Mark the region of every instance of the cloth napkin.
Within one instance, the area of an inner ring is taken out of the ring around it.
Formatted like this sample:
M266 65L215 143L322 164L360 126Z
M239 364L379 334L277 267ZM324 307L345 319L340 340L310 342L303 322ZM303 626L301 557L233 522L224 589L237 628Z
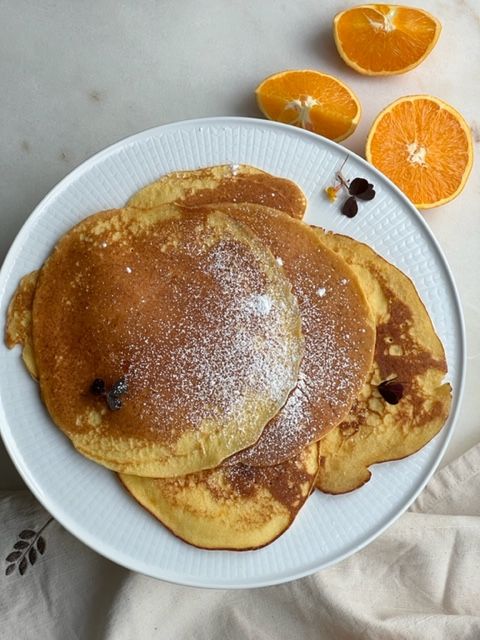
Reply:
M480 444L438 472L412 507L389 530L363 550L334 567L289 584L261 589L243 590L206 590L172 585L128 571L99 556L66 532L28 492L0 493L1 550L3 558L14 552L14 544L23 540L36 548L22 576L18 571L18 561L5 562L1 578L0 637L12 639L81 640L141 640L145 639L180 640L244 640L345 640L356 639L404 640L480 639ZM8 577L4 572L10 563L16 565Z

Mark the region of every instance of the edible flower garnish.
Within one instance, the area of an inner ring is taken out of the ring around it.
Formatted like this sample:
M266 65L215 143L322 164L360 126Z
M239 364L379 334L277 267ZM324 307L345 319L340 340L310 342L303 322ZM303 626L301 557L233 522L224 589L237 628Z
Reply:
M349 218L353 218L358 212L358 204L357 200L370 201L375 197L376 193L372 184L368 182L365 178L357 177L349 181L345 178L341 172L348 158L348 155L341 168L335 175L335 183L325 188L325 193L331 202L335 202L339 191L344 188L349 195L342 205L341 209L341 213Z
M378 385L378 390L381 395L388 404L395 405L400 401L403 396L403 392L404 390L403 385L394 378L394 379L385 380Z
M122 403L121 396L128 391L128 384L125 378L123 377L114 383L109 391L107 393L105 381L103 379L99 378L94 379L90 387L90 390L93 395L105 397L109 409L113 411L121 409Z

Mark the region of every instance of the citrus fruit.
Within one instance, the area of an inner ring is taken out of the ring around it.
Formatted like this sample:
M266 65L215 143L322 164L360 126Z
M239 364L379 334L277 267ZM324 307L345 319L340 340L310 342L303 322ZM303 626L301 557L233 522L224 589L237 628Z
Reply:
M367 138L366 149L366 159L392 180L410 199L419 208L429 208L441 205L451 200L459 194L463 188L470 172L473 160L473 146L471 132L463 117L452 107L439 99L428 95L414 95L400 98L391 104L379 114L374 122Z
M354 93L341 81L330 75L313 70L288 70L270 76L261 82L256 91L257 102L260 109L267 118L280 122L298 126L338 142L352 134L358 123L361 111L360 103Z
M388 75L404 73L415 67L423 61L433 48L437 41L442 27L438 20L424 10L396 5L372 4L353 7L335 15L333 27L335 42L340 55L347 64L360 73L368 75Z

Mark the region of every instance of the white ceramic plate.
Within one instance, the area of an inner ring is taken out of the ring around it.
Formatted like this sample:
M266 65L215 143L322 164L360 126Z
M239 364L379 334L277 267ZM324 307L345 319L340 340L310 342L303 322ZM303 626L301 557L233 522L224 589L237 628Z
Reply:
M99 553L128 568L158 578L188 585L224 588L254 587L290 581L335 563L365 546L385 529L408 507L434 472L450 437L463 389L465 349L463 319L457 292L445 258L421 216L393 184L361 159L351 153L343 172L347 178L364 177L374 184L377 194L373 201L360 205L360 211L353 220L339 214L340 202L330 203L324 193L348 153L343 147L298 128L248 118L213 118L176 123L141 132L104 150L81 165L57 185L36 208L16 238L0 273L0 315L3 324L7 306L20 277L41 265L60 235L90 213L123 205L136 190L164 173L229 162L252 164L274 174L294 180L304 191L309 201L307 220L366 242L412 277L428 309L446 350L454 400L449 422L435 439L419 453L401 461L375 466L371 482L353 493L337 497L314 492L290 529L269 547L251 552L202 551L186 544L172 535L125 492L113 473L79 455L50 420L40 400L37 386L23 368L18 348L9 352L2 343L0 350L0 424L5 444L22 477L45 508L69 531Z

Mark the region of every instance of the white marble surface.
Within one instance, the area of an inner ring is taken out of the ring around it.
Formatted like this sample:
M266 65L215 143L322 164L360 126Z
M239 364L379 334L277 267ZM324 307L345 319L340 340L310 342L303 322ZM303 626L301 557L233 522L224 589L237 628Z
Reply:
M362 102L363 116L355 134L343 144L362 155L366 134L375 115L392 100L406 94L429 93L446 100L461 111L472 127L477 153L480 137L478 68L480 64L480 6L476 0L426 0L410 3L433 12L441 21L444 29L432 54L420 67L403 76L367 79L346 67L337 54L331 35L331 19L348 4L342 0L300 0L294 3L275 0L228 2L220 0L103 0L75 2L56 2L44 0L0 0L0 196L0 261L32 208L64 175L97 150L139 130L175 120L212 115L259 116L252 91L264 76L288 68L314 68L337 75L354 89ZM443 248L456 278L465 311L468 345L468 363L466 393L456 429L443 462L451 460L480 440L479 403L480 357L480 300L478 277L480 266L480 176L476 166L461 197L440 209L425 213L426 219ZM15 488L22 483L0 443L0 488Z

